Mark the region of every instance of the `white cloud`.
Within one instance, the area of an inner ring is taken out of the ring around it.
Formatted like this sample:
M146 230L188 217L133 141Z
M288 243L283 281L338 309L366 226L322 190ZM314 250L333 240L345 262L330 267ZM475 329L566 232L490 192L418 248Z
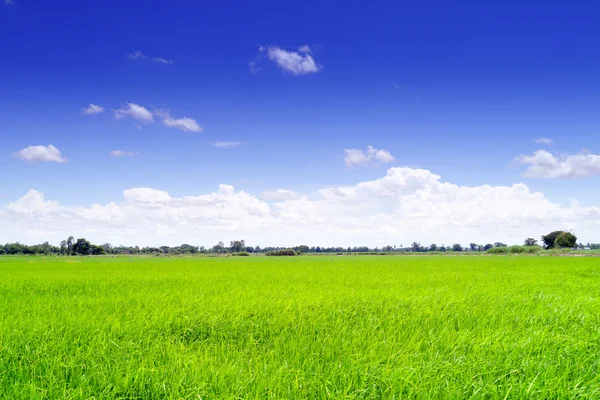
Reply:
M524 177L550 179L573 179L582 178L600 175L600 155L592 154L588 152L582 152L578 154L568 155L555 155L545 150L538 150L529 156L523 155L513 160L517 163L527 165L527 169L524 173Z
M214 147L223 148L234 148L243 145L243 142L235 141L218 141L217 142L213 142L210 144Z
M175 63L171 60L168 60L164 58L158 57L150 57L144 54L140 51L136 51L127 55L127 59L129 60L136 61L134 60L143 61L149 61L161 64L171 64Z
M88 104L90 105L86 108L82 108L81 110L83 115L91 115L100 113L104 111L104 108L100 106L93 104Z
M394 161L394 158L388 150L379 150L369 145L365 151L358 149L344 149L344 159L346 166L350 167L371 164L386 164Z
M7 204L6 208L19 214L34 214L52 212L59 210L58 202L52 201L46 201L44 198L44 194L32 189L26 194L26 195L14 202Z
M299 52L309 54L307 53L311 53L311 50L309 46L307 45L303 45L298 48Z
M118 110L113 110L115 117L119 119L122 119L129 116L140 122L146 123L150 123L154 122L154 117L152 113L144 107L137 104L131 103L127 103Z
M63 163L67 161L62 155L58 149L52 145L44 146L41 145L37 146L30 146L17 152L13 154L13 157L17 158L23 161L32 163L37 162L54 162Z
M600 225L600 207L583 207L574 201L569 207L554 203L540 193L533 192L523 183L506 186L461 186L442 181L440 177L426 170L406 168L390 168L382 178L346 186L325 188L314 194L302 194L281 190L267 195L270 204L245 191L237 191L231 185L222 185L214 192L174 198L165 191L148 188L134 188L125 191L122 199L103 205L95 204L89 207L61 207L58 203L46 200L39 192L31 191L22 198L0 208L0 242L15 241L30 243L48 240L56 244L70 235L87 238L97 243L111 242L115 244L148 245L192 243L206 246L236 238L243 238L250 244L287 246L299 244L337 246L369 245L374 246L409 244L415 241L425 244L480 243L499 241L507 243L521 243L525 237L537 237L557 229L572 229L583 242L596 240Z
M299 52L288 51L276 46L272 46L266 49L268 58L275 63L286 72L289 72L295 75L302 75L311 73L315 73L321 70L321 66L317 65L313 58L309 53L311 49L307 46L301 46Z
M203 132L203 130L194 119L183 117L185 118L173 118L168 111L162 110L158 110L154 112L158 117L162 119L163 124L168 127L175 128L179 129L186 132L194 132L198 133Z
M534 139L534 142L538 144L551 145L553 142L553 140L548 138L542 137Z
M171 199L167 192L159 190L148 188L143 187L141 188L136 188L125 190L124 195L125 200L130 201L149 203L166 202L170 201Z
M278 189L274 191L267 191L262 193L261 196L262 199L268 201L277 201L296 200L301 198L301 195L291 190L285 189Z
M134 157L139 155L139 153L137 153L126 151L118 150L114 150L110 152L109 155L113 157Z
M13 0L4 0L4 4L9 5L13 5L15 4Z
M248 63L250 70L252 74L255 74L259 72L261 68L257 65L257 61L253 60Z

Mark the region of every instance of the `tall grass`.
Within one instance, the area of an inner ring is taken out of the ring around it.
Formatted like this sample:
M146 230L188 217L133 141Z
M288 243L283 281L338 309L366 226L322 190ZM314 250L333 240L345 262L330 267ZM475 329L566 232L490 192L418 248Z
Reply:
M600 327L600 265L595 258L521 257L391 257L250 257L169 259L157 258L0 258L0 398L23 399L62 398L81 399L167 399L445 398L596 398L600 396L599 362Z

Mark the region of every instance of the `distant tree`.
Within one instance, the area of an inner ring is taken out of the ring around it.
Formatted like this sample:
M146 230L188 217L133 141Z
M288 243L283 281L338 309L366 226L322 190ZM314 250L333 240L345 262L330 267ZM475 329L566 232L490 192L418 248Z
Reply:
M434 252L438 250L437 245L435 244L431 244L429 247L429 251Z
M472 251L476 251L478 247L479 246L475 243L470 243L470 250Z
M299 253L306 253L310 251L310 248L308 246L304 245L299 245L301 246L296 246L298 247L294 249Z
M484 251L486 251L494 247L493 245L488 243L489 244L487 244L483 247Z
M537 240L533 238L526 238L524 242L524 245L527 246L536 246L537 244Z
M216 253L222 253L224 250L224 243L221 241L220 241L216 244L218 245L213 246L212 250Z
M415 242L413 242L411 246L412 251L415 252L420 252L421 250L421 245L419 243Z
M494 247L508 247L507 245L501 242L495 242L493 246Z
M67 251L67 242L68 241L64 240L60 242L60 253L61 255L65 255Z
M73 254L80 255L90 255L92 251L92 246L90 242L83 238L80 238L73 244L72 249Z
M105 250L103 246L93 245L92 244L90 250L92 255L101 255L105 254Z
M557 236L556 239L555 243L555 247L557 246L561 248L572 248L576 246L577 237L571 233L569 232L563 232Z
M232 252L241 252L245 247L245 241L243 240L236 240L230 242L230 247Z
M458 252L463 251L462 245L458 244L454 244L453 246L452 244L452 251L454 251Z
M557 245L561 247L574 247L577 239L576 236L569 232L563 231L554 231L546 235L542 236L542 240L546 249L552 249ZM558 237L562 235L562 234L566 234L562 236L561 243L556 243Z
M68 255L72 255L73 251L73 244L74 238L73 236L69 236L69 237L67 240L67 253Z

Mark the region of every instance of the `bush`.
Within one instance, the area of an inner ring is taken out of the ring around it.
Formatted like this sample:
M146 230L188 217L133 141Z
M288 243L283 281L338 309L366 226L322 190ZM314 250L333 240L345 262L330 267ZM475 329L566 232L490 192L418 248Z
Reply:
M246 251L242 252L240 252L232 253L232 256L250 256L250 253Z
M487 253L494 254L506 254L509 252L509 248L507 247L494 247L487 250Z
M265 254L268 256L295 256L298 254L292 249L284 249L280 250L270 251Z
M515 254L526 253L530 254L538 252L542 250L540 246L511 246L507 247L494 247L486 251L490 254L506 254L510 253Z

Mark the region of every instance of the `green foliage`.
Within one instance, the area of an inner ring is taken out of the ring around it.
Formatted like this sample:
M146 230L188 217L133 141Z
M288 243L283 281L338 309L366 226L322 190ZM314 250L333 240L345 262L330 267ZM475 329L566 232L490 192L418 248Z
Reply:
M530 254L536 253L541 251L543 249L539 246L501 246L499 247L494 247L487 250L488 254L521 254L525 253Z
M250 253L246 251L241 252L233 253L232 252L232 256L250 256Z
M546 235L542 236L542 240L544 243L546 249L551 249L555 247L570 248L574 247L576 245L577 237L573 234L569 232L563 231L554 231ZM560 236L560 242L558 241Z
M295 256L298 254L292 249L284 249L280 250L270 251L265 254L268 256Z
M528 238L524 240L524 245L527 246L536 246L537 244L537 240L533 238Z
M576 246L577 237L571 233L569 232L563 232L556 237L555 246L557 246L561 248L572 248Z
M599 336L598 323L600 282L596 257L341 257L317 256L276 259L265 257L167 258L0 257L0 335L0 398L5 399L243 399L442 399L446 398L519 399L594 399L600 391L597 366Z

